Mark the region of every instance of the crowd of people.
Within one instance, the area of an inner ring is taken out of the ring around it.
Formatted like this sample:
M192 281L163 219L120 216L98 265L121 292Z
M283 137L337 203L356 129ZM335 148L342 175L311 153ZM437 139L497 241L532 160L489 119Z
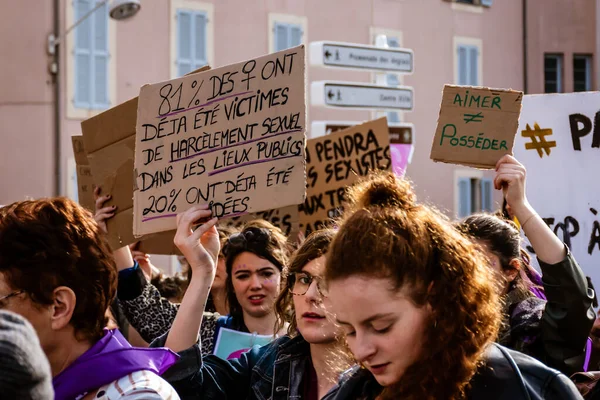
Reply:
M596 293L566 245L559 240L526 200L526 168L508 154L497 163L494 187L504 193L505 209L495 214L476 214L455 222L431 206L418 202L408 181L389 172L372 172L348 190L343 214L330 228L317 231L299 242L264 220L255 220L235 229L213 217L208 205L198 205L178 215L174 242L181 254L182 275L164 276L134 244L112 251L106 239L107 223L116 209L104 206L110 195L98 189L95 215L65 197L22 201L0 207L0 399L305 399L309 400L462 399L600 399L600 387L595 386L600 348L595 312ZM223 329L268 337L270 342L225 359L214 353ZM535 252L541 274L523 247L521 229Z

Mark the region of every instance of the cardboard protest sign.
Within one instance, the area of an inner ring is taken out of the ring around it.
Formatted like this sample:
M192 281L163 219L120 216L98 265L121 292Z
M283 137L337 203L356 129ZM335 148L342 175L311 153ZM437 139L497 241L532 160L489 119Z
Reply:
M514 138L517 131L523 93L518 91L464 86L445 85L443 93L438 123L432 146L430 158L435 161L469 166L486 169L494 168L498 160L505 154L512 154Z
M208 204L215 217L229 217L302 203L305 196L305 169L304 154L305 132L305 50L303 45L290 49L194 75L142 87L138 105L135 167L136 185L134 189L134 236L175 229L177 214L197 204Z
M72 136L72 143L76 167L76 172L78 191L78 202L85 208L91 211L95 210L94 189L95 187L92 175L84 145L82 136Z
M527 197L530 203L560 239L565 242L586 274L591 277L597 288L600 281L600 191L597 173L600 169L600 92L539 95L525 95L523 101L523 108L514 150L515 156L527 169Z
M275 338L271 335L260 335L242 332L222 327L219 330L218 336L215 343L213 354L224 360L236 359L240 357L241 354L249 350L254 346L263 346L270 343Z
M296 242L300 228L300 215L298 210L298 206L288 206L282 208L264 211L226 219L221 222L227 224L242 228L243 225L253 220L260 219L266 220L275 226L281 229L291 242Z
M391 166L389 132L386 117L313 139L307 141L306 157L307 163L307 197L304 204L300 206L300 229L306 235L313 231L328 225L330 219L338 216L342 210L346 188L351 185L361 176L365 176L372 170L378 169L389 170Z

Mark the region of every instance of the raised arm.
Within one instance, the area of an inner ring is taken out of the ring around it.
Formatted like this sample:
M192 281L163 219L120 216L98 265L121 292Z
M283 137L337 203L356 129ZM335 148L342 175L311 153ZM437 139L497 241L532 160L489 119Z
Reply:
M558 263L564 259L566 255L565 245L556 236L529 203L526 197L526 168L513 157L509 155L505 155L498 162L496 166L496 176L494 182L495 188L502 191L512 214L516 216L525 234L529 240L539 259L548 264L553 264Z
M502 189L511 213L517 217L537 256L542 272L542 280L548 302L547 302L542 319L542 338L548 359L542 361L550 366L568 374L581 370L584 356L584 347L595 317L592 305L594 293L588 286L586 277L567 247L550 229L527 201L525 193L526 169L514 157L504 156L497 164L497 175L494 182L496 189Z
M176 245L186 258L192 270L192 279L185 294L176 317L166 341L166 346L177 352L187 349L196 343L200 329L203 313L199 310L204 310L216 272L216 267L220 246L218 233L215 226L217 218L205 220L211 216L211 212L206 205L193 207L177 217L177 230L174 241ZM193 226L204 220L205 222L193 230Z

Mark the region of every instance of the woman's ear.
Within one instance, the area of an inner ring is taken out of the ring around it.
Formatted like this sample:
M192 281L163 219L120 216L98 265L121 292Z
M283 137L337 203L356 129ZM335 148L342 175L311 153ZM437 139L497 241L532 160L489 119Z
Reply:
M521 262L518 258L513 258L510 262L509 264L511 268L507 270L504 271L504 272L507 282L513 282L516 278L520 271L521 267Z
M75 309L76 303L76 296L73 290L64 286L60 286L55 289L53 293L54 297L54 301L52 307L53 311L52 316L52 330L60 330L69 324Z

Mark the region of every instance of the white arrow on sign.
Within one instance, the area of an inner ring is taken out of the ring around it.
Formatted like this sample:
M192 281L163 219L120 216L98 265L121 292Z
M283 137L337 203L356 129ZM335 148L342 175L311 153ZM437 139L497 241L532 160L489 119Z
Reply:
M322 81L317 81L311 83L311 104L319 106L324 106L350 108L359 109L402 110L409 111L413 109L413 100L414 96L413 89L409 87L394 87L348 82Z
M337 67L365 70L372 70L387 71L399 73L413 73L414 56L413 51L409 49L391 48L383 48L374 46L340 42L319 41L310 43L310 64L314 66Z

